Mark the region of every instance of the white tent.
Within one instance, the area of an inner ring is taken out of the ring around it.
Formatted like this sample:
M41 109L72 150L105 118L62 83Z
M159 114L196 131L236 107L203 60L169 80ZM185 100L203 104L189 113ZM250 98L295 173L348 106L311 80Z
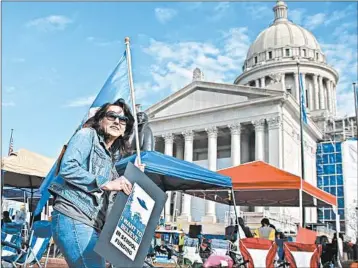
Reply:
M44 178L48 173L52 167L55 162L55 160L27 150L25 149L21 149L16 152L11 153L10 156L2 158L2 164L1 168L2 172L2 186L14 187L21 188L39 188Z

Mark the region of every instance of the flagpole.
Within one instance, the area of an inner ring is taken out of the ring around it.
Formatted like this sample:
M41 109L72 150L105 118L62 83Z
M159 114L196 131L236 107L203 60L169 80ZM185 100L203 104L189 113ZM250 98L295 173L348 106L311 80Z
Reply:
M130 87L132 103L132 110L134 118L135 137L136 141L137 160L137 164L141 166L140 148L139 143L138 128L137 115L136 110L135 97L133 83L132 71L131 62L130 43L130 39L131 38L127 37L125 38L126 52L127 59L128 73L129 87Z
M354 94L355 111L356 121L356 127L357 133L356 131L357 139L357 149L358 147L358 103L356 87L356 83L354 82L352 83ZM355 208L356 210L357 219L358 219L358 186L357 189L357 203ZM357 220L357 224L356 229L357 227L356 236L356 244L358 241L358 220Z
M305 179L305 172L304 157L304 153L303 132L303 127L302 108L303 110L302 103L302 98L303 90L300 81L300 63L301 62L297 61L297 66L298 76L299 82L298 80L299 90L299 104L300 110L299 108L300 114L300 133L301 153L301 177L300 184L299 197L300 217L300 226L304 228L305 218L305 209L303 205L303 182Z

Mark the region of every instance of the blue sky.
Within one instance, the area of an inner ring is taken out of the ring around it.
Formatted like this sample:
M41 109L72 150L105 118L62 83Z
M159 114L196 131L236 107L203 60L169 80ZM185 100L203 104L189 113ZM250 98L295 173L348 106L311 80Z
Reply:
M260 32L269 26L273 19L273 7L275 2L250 3L246 2L194 2L190 3L184 2L133 2L73 2L2 2L2 155L6 155L10 136L10 128L14 129L14 150L24 148L56 159L63 144L67 142L116 64L124 50L124 36L130 36L131 40L134 82L137 92L137 102L146 108L191 82L192 72L195 67L202 68L207 81L232 83L239 74L249 46ZM357 2L288 2L289 18L294 22L305 27L314 33L327 57L329 63L340 72L340 81L337 87L338 95L338 109L341 114L352 114L354 110L352 99L351 83L357 79Z

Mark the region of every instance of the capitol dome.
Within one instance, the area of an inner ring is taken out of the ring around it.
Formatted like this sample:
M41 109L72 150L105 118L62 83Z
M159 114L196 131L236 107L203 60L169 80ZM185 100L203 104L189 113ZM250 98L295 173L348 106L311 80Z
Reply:
M249 48L243 68L244 71L263 64L280 59L286 60L298 58L304 58L312 61L325 62L325 57L316 39L312 33L288 20L287 11L287 5L282 1L277 1L277 2L273 9L274 10L275 18L273 24L268 28L261 32Z
M299 99L298 61L300 68L300 74L302 78L302 82L306 97L306 105L310 112L315 111L320 114L324 111L334 115L336 114L336 87L339 77L337 71L327 64L325 56L321 49L319 44L312 33L300 26L295 24L288 19L288 9L286 3L281 0L279 0L273 8L274 14L274 21L270 26L259 34L248 50L246 59L242 67L242 73L235 79L234 84L260 88L264 88L286 92L290 94L298 103Z

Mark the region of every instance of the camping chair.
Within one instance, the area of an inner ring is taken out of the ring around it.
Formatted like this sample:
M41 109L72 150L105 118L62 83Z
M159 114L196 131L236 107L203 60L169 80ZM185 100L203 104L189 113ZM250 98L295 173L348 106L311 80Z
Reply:
M258 238L246 238L240 239L239 248L240 246L240 251L243 257L245 262L247 262L247 268L267 267L268 268L274 267L277 255L277 246L275 242L270 240Z
M320 258L322 247L321 245L311 244L305 244L293 242L284 242L284 253L286 262L288 263L290 268L307 267L317 268L320 267Z
M184 261L187 260L193 265L195 263L202 264L203 262L201 256L200 258L199 248L200 244L199 243L199 239L197 238L192 238L185 236L184 243Z
M8 234L4 232L1 232L1 240L2 252L1 256L2 258L6 256L12 256L17 255L18 252L17 252L16 248L21 248L22 237L18 234Z
M21 223L9 222L11 223L4 223L2 227L2 232L6 233L7 234L14 234L22 236L21 235L22 230L23 228L23 224Z
M211 243L212 255L226 256L230 247L230 242L227 240L215 239L211 239Z
M16 248L19 253L15 255L2 257L2 261L10 263L15 267L18 265L26 267L28 265L32 265L37 263L40 268L43 267L40 262L41 259L45 252L49 247L49 243L52 236L51 222L47 221L38 221L34 222L30 237L29 243L26 245L26 249ZM46 260L44 266L46 268L49 253L48 249Z

